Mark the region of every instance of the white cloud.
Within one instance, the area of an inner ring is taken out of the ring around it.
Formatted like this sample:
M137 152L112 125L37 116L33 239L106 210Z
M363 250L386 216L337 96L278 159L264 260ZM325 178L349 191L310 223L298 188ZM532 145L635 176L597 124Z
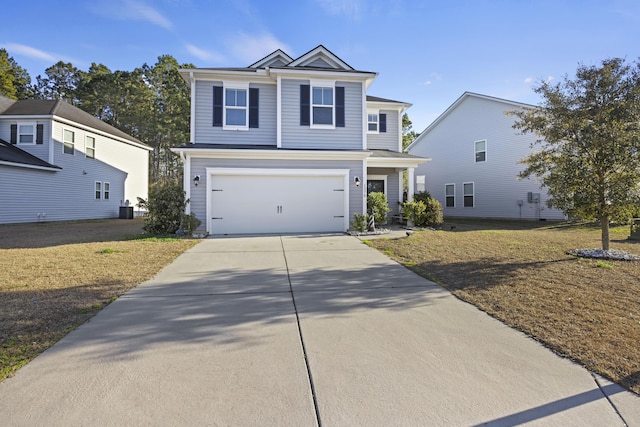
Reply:
M423 84L428 86L429 85L433 84L432 83L432 81L430 80L428 80L423 83Z
M363 0L314 0L331 15L344 15L350 18L357 20L361 18L363 10Z
M3 46L8 52L11 56L15 54L16 55L24 56L35 59L39 59L51 62L57 62L60 58L54 54L50 53L25 45L14 43L7 43Z
M547 83L547 84L554 80L555 78L555 77L550 75L545 79L545 83Z
M216 62L225 62L226 58L223 55L216 52L210 51L203 49L191 44L186 44L185 47L190 54L195 57L203 61Z
M165 29L169 30L173 28L173 23L157 10L139 0L122 0L120 1L108 1L100 3L96 3L92 8L95 13L117 19L124 20L145 21Z
M524 83L527 84L529 84L533 82L534 80L535 79L531 77L527 77L524 79Z
M278 49L282 50L286 53L291 55L291 51L288 45L280 41L270 33L264 33L256 35L252 35L244 33L239 33L229 39L227 43L231 50L233 56L249 65Z

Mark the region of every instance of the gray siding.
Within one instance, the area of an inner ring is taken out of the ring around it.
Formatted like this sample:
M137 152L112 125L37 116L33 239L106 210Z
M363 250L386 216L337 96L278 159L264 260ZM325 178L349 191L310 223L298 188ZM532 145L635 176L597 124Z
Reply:
M411 154L431 158L433 160L420 166L415 170L415 175L426 175L426 189L442 203L445 216L485 217L490 218L563 219L564 215L560 211L546 207L547 194L533 179L517 180L517 175L524 168L519 162L530 150L530 144L535 140L535 136L518 134L512 127L513 117L504 116L505 111L516 108L511 104L470 96L465 99L411 149ZM475 208L463 208L463 186L464 182L474 182ZM475 163L475 141L487 139L487 161ZM455 183L455 208L445 208L445 184ZM527 192L541 193L543 211L538 211L536 205L527 203ZM518 200L523 200L523 207L518 206Z
M250 84L250 88L259 88L259 128L251 128L246 131L225 130L221 127L213 127L213 86L223 86L222 82L207 81L197 80L196 84L195 109L195 131L194 135L195 143L236 144L277 145L277 135L276 124L277 108L276 99L277 93L275 84Z
M49 147L51 135L49 121L47 120L14 120L5 119L0 121L0 138L9 143L11 134L10 129L11 124L16 124L20 122L26 122L39 124L43 124L43 144L18 144L17 147L45 161L49 162Z
M118 217L120 202L129 198L131 205L135 205L138 197L146 198L148 183L148 151L75 127L55 122L53 130L53 163L63 169L55 172L42 171L17 167L0 166L0 215L0 223L51 221ZM63 129L74 130L76 143L74 155L63 154L62 135ZM110 186L109 200L95 199L95 181L109 182ZM90 135L96 138L96 159L86 159L84 145L85 135ZM48 160L48 149L47 154L43 159Z
M249 159L216 159L195 158L191 160L191 176L199 175L205 179L207 167L252 168L283 169L349 169L349 220L353 220L353 213L363 213L363 196L366 186L356 187L353 183L356 176L362 178L363 174L362 161L332 161L328 160L316 161L299 160ZM203 223L200 228L204 229L206 225L206 186L201 184L197 187L190 181L190 209Z
M390 110L380 110L380 114L387 114L387 131L384 133L367 133L367 149L380 149L385 150L398 151L399 144L398 121L398 112Z
M312 129L308 126L300 126L300 85L310 83L306 80L282 79L282 148L329 149L362 149L362 87L361 83L345 82L336 82L336 86L345 86L345 126L333 129Z

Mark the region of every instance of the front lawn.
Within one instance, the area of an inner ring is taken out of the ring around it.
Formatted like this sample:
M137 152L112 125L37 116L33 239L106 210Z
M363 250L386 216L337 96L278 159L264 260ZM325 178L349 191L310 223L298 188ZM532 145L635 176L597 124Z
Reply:
M640 394L640 262L585 259L567 255L565 251L580 248L599 248L601 232L597 226L518 221L495 221L463 219L447 221L441 231L418 231L406 239L371 241L372 245L419 274L444 286L461 299L470 303L507 324L528 334L563 356L570 358ZM640 255L640 242L627 241L629 226L611 228L611 248Z
M196 240L148 237L142 235L142 219L129 220L105 220L28 224L0 225L0 257L2 261L0 272L0 382L128 290L151 278L180 254L195 244Z

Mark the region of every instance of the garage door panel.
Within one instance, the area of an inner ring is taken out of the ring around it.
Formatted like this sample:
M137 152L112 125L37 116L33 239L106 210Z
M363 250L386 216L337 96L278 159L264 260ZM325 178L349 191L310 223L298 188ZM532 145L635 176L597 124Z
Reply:
M271 175L214 175L211 180L212 186L210 213L212 218L210 232L214 234L299 232L328 231L344 231L344 211L345 201L344 176L293 176Z

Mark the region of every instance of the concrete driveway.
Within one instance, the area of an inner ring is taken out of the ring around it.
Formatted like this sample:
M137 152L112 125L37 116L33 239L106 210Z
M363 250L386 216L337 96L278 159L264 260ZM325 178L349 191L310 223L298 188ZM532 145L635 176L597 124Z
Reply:
M326 426L451 425L456 426L517 424L579 426L640 425L640 398L554 354L541 345L451 296L448 292L410 272L351 236L265 236L206 239L180 257L153 279L126 294L0 385L0 425L229 425Z

